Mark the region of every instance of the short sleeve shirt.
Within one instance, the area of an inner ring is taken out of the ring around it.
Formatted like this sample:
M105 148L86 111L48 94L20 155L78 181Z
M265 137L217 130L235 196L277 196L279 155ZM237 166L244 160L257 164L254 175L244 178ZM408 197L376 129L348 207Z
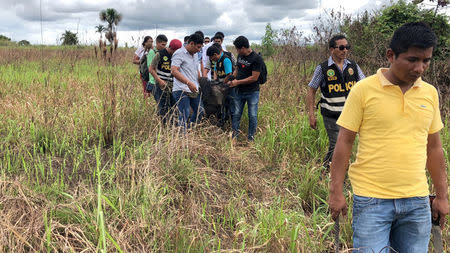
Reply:
M310 87L316 89L323 85L324 86L326 85L325 78L322 72L322 67L321 69L320 63L316 68L314 72L313 77L308 85ZM359 65L356 64L357 71L358 75L358 80L361 80L365 78L365 76ZM335 63L331 56L328 59L328 66L335 65ZM350 62L347 58L344 61L343 69L345 69ZM342 71L341 69L341 73L342 75ZM340 69L339 66L338 69Z
M346 129L359 133L359 141L357 154L355 162L350 165L349 172L349 177L355 194L360 196L391 199L427 196L429 194L426 174L427 146L428 135L438 132L443 126L440 115L438 94L436 89L431 85L423 81L419 78L410 89L403 94L399 86L390 83L383 74L389 69L379 69L376 74L358 82L351 90L337 124Z
M145 52L145 48L141 46L135 51L135 56L136 54L139 58L140 59L141 59Z
M239 55L237 59L237 75L236 79L241 80L252 76L252 71L261 72L262 68L262 57L253 51L247 56ZM260 88L257 80L256 82L237 86L238 91L243 92L248 92L259 91Z
M176 50L172 57L171 62L171 66L179 67L181 74L187 78L194 83L198 90L199 85L198 80L198 74L199 62L197 54L192 55L187 51L185 47L181 47L180 49ZM187 85L179 81L178 79L174 78L173 91L177 91L181 90L187 92L191 92Z
M149 68L151 64L155 55L156 55L156 51L152 49L151 48L147 54L147 65ZM152 84L155 84L155 80L153 76L153 75L150 74L149 78L149 82Z
M226 75L231 74L232 72L232 63L230 59L229 58L225 58L224 61L224 71ZM224 53L222 52L220 57L224 57ZM215 72L216 70L216 66L218 65L215 65L214 68ZM219 60L220 61L222 59L219 59Z

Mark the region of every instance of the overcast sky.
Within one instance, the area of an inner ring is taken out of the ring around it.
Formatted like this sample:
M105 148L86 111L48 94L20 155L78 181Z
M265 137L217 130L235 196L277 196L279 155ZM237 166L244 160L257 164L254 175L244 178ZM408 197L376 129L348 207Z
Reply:
M131 46L136 46L140 43L143 36L150 35L154 37L158 33L165 33L169 39L176 38L181 39L185 36L197 30L202 30L206 36L213 36L216 31L221 31L225 33L225 44L231 44L232 40L242 34L254 42L259 42L264 33L264 29L267 23L271 22L273 29L288 28L295 26L306 34L310 33L313 21L326 10L336 9L342 6L347 13L357 13L365 10L372 11L380 8L390 0L250 0L244 1L236 0L71 0L0 0L0 34L10 37L13 41L27 40L34 44L41 44L41 9L42 11L42 31L44 44L59 44L61 35L66 29L77 33L82 44L92 44L98 42L99 34L95 34L95 26L101 23L98 13L101 9L114 8L124 16L118 27L118 35L121 46L126 42Z

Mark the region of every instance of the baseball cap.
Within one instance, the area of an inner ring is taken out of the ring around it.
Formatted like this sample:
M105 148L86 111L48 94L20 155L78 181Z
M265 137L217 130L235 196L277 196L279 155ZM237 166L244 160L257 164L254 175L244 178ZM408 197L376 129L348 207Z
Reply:
M173 39L172 41L171 39L169 46L172 50L176 50L182 47L182 43L181 41L177 39Z

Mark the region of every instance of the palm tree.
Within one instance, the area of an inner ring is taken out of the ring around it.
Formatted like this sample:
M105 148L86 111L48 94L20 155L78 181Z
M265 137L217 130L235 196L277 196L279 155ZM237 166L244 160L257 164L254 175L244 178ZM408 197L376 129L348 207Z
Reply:
M122 19L122 14L118 13L114 8L109 8L105 10L102 10L99 14L99 16L100 20L108 23L107 31L105 34L106 39L110 42L110 46L113 43L116 37L116 27Z
M100 33L100 41L102 38L102 33L106 31L107 31L107 29L104 25L100 24L97 26L95 26L97 34L98 33Z
M77 45L78 43L78 39L77 34L72 32L68 30L66 30L65 33L63 33L60 39L60 40L64 41L62 43L62 45Z

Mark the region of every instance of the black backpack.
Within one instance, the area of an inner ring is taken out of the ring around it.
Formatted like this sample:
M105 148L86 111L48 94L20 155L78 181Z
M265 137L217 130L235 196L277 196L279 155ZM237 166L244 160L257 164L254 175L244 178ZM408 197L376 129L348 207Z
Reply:
M262 61L261 72L258 78L258 82L259 84L263 84L267 82L267 68L263 58L260 52L258 54L261 58Z
M230 59L232 63L232 64L233 72L236 65L236 59L232 53L227 51L224 51L224 55L228 56Z
M147 64L147 53L146 53L141 57L139 67L141 76L144 81L148 82L149 80L149 70Z

